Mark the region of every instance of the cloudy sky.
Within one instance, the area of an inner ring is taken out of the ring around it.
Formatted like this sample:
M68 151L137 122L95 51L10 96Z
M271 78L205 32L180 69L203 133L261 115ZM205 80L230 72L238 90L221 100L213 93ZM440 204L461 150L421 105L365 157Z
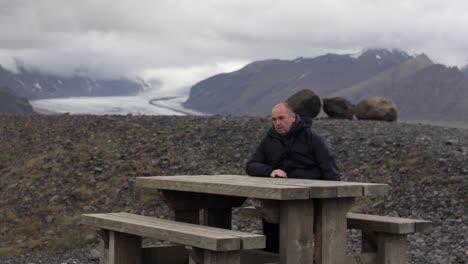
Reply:
M451 66L468 64L468 1L462 0L329 0L305 1L293 0L286 1L264 0L166 0L81 0L77 1L53 0L0 0L0 65L13 70L18 63L56 74L69 74L78 70L98 77L113 78L122 76L131 77L158 78L170 89L190 85L215 73L235 70L252 61L272 58L291 59L299 57L313 57L327 53L357 53L363 49L380 47L401 49L411 53L425 53L435 61Z

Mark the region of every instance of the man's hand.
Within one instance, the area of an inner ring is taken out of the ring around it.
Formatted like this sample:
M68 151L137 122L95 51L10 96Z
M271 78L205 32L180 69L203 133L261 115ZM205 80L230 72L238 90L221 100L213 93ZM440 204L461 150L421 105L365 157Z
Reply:
M272 172L270 175L272 177L276 177L287 178L287 174L282 170L281 169L277 169L273 171Z

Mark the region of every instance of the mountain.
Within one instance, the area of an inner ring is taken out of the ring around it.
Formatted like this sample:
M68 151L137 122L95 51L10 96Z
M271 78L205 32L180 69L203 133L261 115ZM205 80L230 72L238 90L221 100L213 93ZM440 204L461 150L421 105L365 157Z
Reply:
M369 79L346 88L339 90L327 95L327 97L331 97L340 96L352 101L357 101L369 96L382 96L385 90L391 90L396 83L408 77L429 66L433 65L433 63L425 54L419 55L414 58L394 67L392 67L376 75Z
M16 95L30 99L39 99L63 97L86 96L105 96L128 95L135 94L145 89L146 84L124 79L112 80L98 80L83 76L78 75L70 77L63 77L50 74L46 74L33 70L29 70L23 67L19 67L17 73L12 72L5 69L0 66L0 85L7 85Z
M34 113L32 106L30 105L28 100L27 99L16 96L8 87L4 86L0 86L0 113L5 113L26 114L30 114Z
M356 103L365 98L371 96L382 96L392 99L398 107L399 118L404 120L451 121L468 121L465 114L468 110L468 79L455 67L449 67L439 64L433 64L426 55L420 55L415 58L400 65L389 69L363 82L341 90L331 94L330 97L334 96L338 96L346 98Z
M369 96L382 96L392 99L398 107L398 119L410 121L457 122L468 123L468 117L464 113L468 112L468 65L461 70L455 67L449 67L439 64L434 64L426 54L411 56L401 51L376 49L364 51L361 55L356 56L329 54L311 59L299 59L292 61L271 60L252 63L236 72L217 75L200 82L193 86L185 107L214 114L245 115L269 114L272 105L286 99L300 89L309 88L323 98L338 96L343 97L355 103Z
M404 52L397 50L370 49L357 56L347 55L328 54L311 59L299 58L291 61L285 60L269 60L254 62L235 72L216 75L198 83L191 88L189 99L184 103L185 107L208 113L219 114L246 115L267 114L274 103L285 100L289 96L302 89L310 89L321 96L326 95L369 79L386 70L412 59L413 57Z
M467 78L468 78L468 65L464 66L464 68L462 68L462 71Z

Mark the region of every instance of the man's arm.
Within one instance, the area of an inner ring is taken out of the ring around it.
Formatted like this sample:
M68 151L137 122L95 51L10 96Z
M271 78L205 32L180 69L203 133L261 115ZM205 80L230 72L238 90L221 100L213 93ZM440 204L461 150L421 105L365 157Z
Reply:
M256 149L251 158L247 163L246 166L246 173L251 176L269 177L273 171L274 170L271 165L266 164L266 160L264 148L265 142L265 138L264 138Z
M311 142L313 151L319 166L322 171L323 175L323 180L340 181L341 176L336 165L334 157L330 149L324 140L319 136L312 131L311 132L312 137Z

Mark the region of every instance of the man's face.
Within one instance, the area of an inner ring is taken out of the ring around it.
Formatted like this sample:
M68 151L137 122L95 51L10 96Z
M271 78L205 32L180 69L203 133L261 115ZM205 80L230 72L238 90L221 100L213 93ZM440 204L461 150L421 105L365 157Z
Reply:
M277 133L283 136L287 134L290 130L295 121L296 117L295 114L290 112L284 105L280 104L279 104L272 108L272 119L274 127Z

